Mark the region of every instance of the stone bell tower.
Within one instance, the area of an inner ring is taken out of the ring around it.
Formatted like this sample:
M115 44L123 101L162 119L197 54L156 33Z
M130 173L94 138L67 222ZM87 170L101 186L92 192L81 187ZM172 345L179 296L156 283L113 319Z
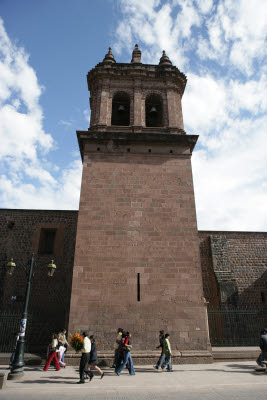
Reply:
M173 348L179 350L207 350L209 344L206 311L204 303L191 164L191 156L198 137L184 132L181 102L187 79L171 62L164 51L158 65L141 64L141 52L136 44L130 63L117 63L110 48L103 61L90 71L87 76L88 88L90 92L91 120L89 130L77 132L83 165L83 169L73 277L69 327L69 331L87 329L98 337L102 350L112 350L116 329L121 327L132 332L135 350L152 350L157 343L159 330L163 329L170 334Z

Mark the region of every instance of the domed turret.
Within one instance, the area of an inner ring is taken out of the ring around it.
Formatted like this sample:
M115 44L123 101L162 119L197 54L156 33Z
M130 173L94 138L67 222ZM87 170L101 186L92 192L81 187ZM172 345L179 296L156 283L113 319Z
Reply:
M166 54L166 53L163 49L163 53L161 58L160 59L159 65L163 66L167 65L165 66L170 65L171 67L172 63L169 58Z
M111 47L109 47L109 51L108 52L105 56L103 60L103 63L116 63L116 61L111 51Z
M138 47L138 43L137 45L136 43L135 48L132 53L132 58L131 63L141 63L141 52Z

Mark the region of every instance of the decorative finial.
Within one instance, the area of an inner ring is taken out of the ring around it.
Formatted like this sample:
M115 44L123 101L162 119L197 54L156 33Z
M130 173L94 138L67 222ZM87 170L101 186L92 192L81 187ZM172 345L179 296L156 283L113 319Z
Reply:
M141 63L141 52L138 47L138 44L135 44L135 47L132 53L132 58L131 63Z
M162 57L160 59L159 65L164 66L172 65L172 63L169 58L166 54L165 50L163 50L162 55Z
M103 60L103 63L115 63L116 61L111 51L111 47L110 46L108 52L105 56Z

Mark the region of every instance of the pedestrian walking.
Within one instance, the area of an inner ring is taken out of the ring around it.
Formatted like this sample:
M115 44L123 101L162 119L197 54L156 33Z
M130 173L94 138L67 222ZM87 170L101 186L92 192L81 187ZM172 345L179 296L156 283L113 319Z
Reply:
M131 338L132 336L130 332L126 332L125 341L124 340L123 350L124 360L121 365L117 368L115 369L115 373L119 376L124 367L127 366L128 370L130 375L135 375L135 372L131 355L131 347L132 349Z
M57 357L57 351L58 343L57 336L54 332L51 336L51 342L49 345L49 351L46 363L43 369L45 371L47 371L49 366L50 366L51 361L54 360L56 370L60 370L60 366Z
M126 333L124 332L122 332L121 339L117 352L117 357L116 361L115 370L117 370L124 361L124 345L126 337Z
M88 337L88 332L86 331L82 333L83 337L83 348L81 349L82 355L81 355L79 372L80 374L80 381L76 383L80 384L84 384L85 382L84 378L86 373L89 377L91 382L94 375L91 371L87 369L87 366L89 362L90 358L91 346L91 342Z
M165 338L163 344L163 351L165 355L165 360L161 367L163 371L166 366L168 372L172 372L171 355L171 348L170 339L169 341L170 336L167 332L165 335Z
M262 367L266 367L264 366L266 365L262 364L262 361L264 361L264 354L262 350L261 351L261 352L256 361L257 364ZM266 334L265 329L262 329L260 333L260 342L261 340L261 336L265 334L265 332Z
M161 354L159 359L155 367L154 368L158 370L161 366L163 363L165 359L165 355L163 351L163 345L165 337L164 336L164 332L162 329L159 333L159 341L160 343L158 347L157 345L157 349L161 348Z
M104 373L97 365L97 351L96 344L95 340L94 335L92 335L90 336L91 346L90 358L89 360L90 368L92 368L99 372L99 373L101 376L100 380L101 379L104 377ZM85 375L85 379L88 379L88 375Z
M257 362L257 364L263 367L267 367L265 366L267 365L263 364L263 361L267 361L267 328L264 328L262 332L261 330L260 342L259 346L261 350L261 353L256 362Z
M118 362L119 350L119 346L121 341L123 330L122 328L118 328L117 333L116 342L115 340L114 347L114 360L111 368L116 368L117 362Z
M66 350L66 348L61 344L58 349L57 354L58 361L60 366L61 367L65 368L66 366L66 362L65 364L62 360L64 359L64 355Z
M58 335L59 348L60 352L59 352L58 356L62 358L60 360L63 364L64 362L65 353L69 345L69 344L66 338L66 328L63 328L59 334ZM62 346L66 349L63 352L63 349L60 350L61 345Z

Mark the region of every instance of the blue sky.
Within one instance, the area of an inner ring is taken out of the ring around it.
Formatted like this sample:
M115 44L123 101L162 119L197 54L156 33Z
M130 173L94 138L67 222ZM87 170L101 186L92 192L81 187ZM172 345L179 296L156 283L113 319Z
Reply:
M266 111L267 107L266 46L267 26L266 22L267 4L265 0L220 0L145 0L78 0L74 2L70 0L0 0L0 208L78 209L81 173L81 164L75 131L88 129L89 122L89 94L87 90L86 73L103 59L110 45L117 62L130 62L132 51L136 42L142 51L142 62L157 64L163 48L177 67L187 75L188 83L183 99L183 106L185 129L188 134L200 134L199 141L192 159L196 198L198 229L267 231L267 124Z

